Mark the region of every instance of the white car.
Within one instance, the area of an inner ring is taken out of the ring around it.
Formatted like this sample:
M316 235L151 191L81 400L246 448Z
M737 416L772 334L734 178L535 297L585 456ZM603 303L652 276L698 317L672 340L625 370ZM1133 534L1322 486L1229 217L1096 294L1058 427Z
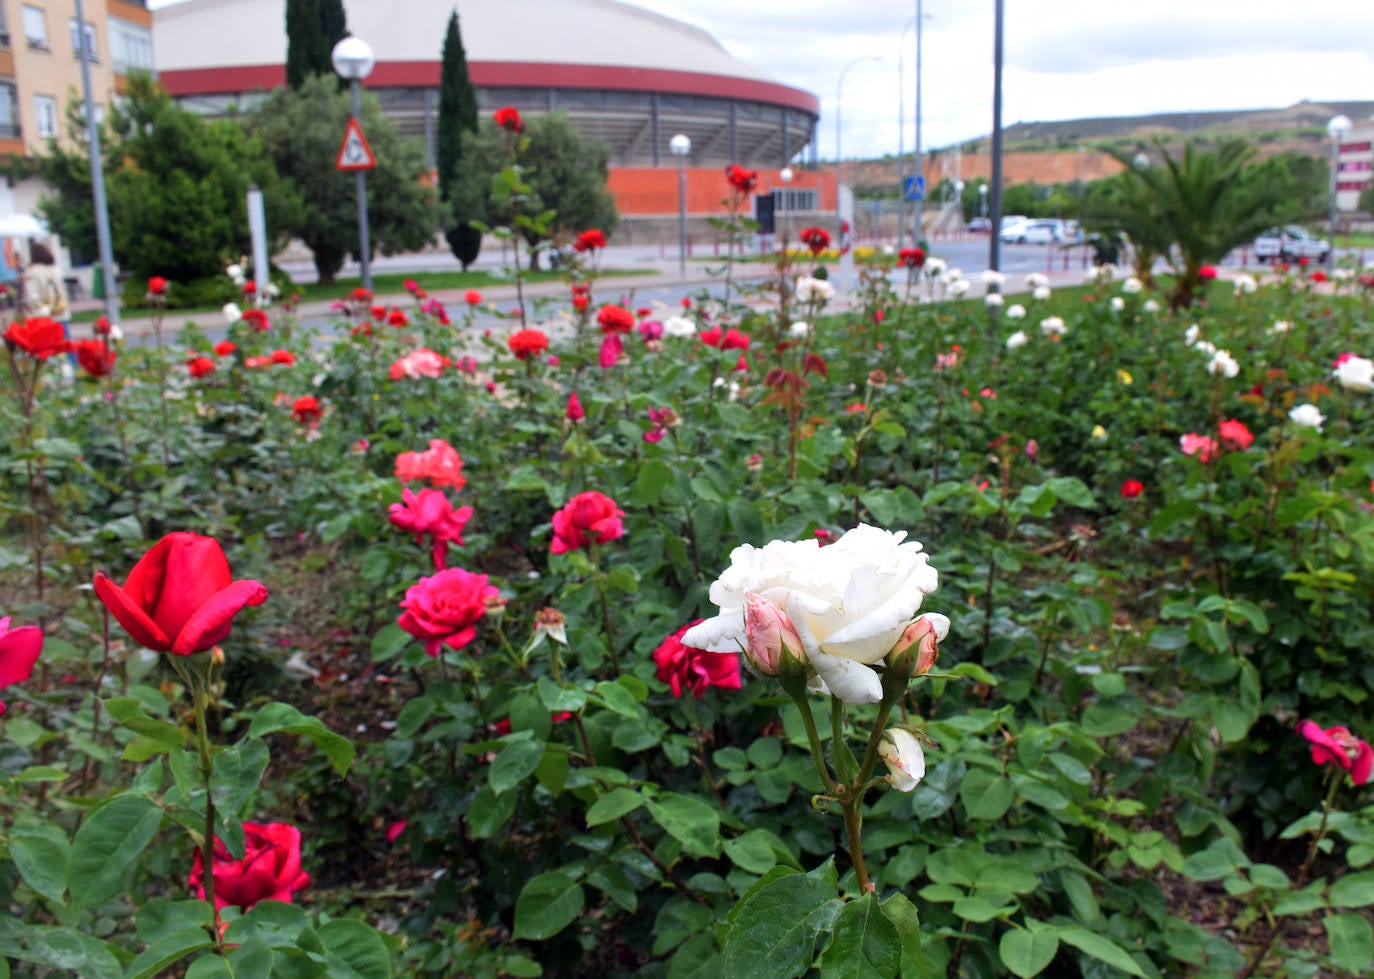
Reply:
M1292 262L1302 259L1312 260L1320 264L1325 262L1331 246L1329 242L1296 225L1270 229L1256 239L1253 246L1257 260L1261 263L1268 261Z
M1001 232L1001 240L1006 243L1041 244L1053 244L1063 239L1064 235L1063 222L1055 219L1038 219L1004 227Z

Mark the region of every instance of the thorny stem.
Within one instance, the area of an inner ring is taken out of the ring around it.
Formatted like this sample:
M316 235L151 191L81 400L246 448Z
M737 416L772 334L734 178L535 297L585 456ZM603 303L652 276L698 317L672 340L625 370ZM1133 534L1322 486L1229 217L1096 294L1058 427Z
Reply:
M1305 860L1300 869L1295 889L1301 889L1306 883L1321 843L1326 834L1328 820L1340 783L1342 773L1340 769L1333 768L1328 778L1329 788L1323 804L1322 816L1317 830L1314 836Z
M814 717L811 711L810 704L805 692L794 693L789 690L787 692L798 708L808 739L813 759L818 773L827 793L834 795L838 793L838 785L830 773L824 761L824 754Z
M170 458L168 440L171 429L169 424L166 391L166 367L164 356L162 333L163 307L158 307L155 311L152 319L158 356L158 367L157 371L162 425L162 451L164 468L170 471Z
M590 546L592 560L594 571L594 581L598 597L607 646L612 666L616 673L620 674L620 668L610 613L604 585L599 556L599 547L593 542Z
M206 715L209 701L208 690L208 677L196 673L192 664L184 666L173 657L172 664L190 689L195 721L199 767L205 790L205 815L204 832L201 842L202 876L205 900L213 910L212 936L218 953L224 955L218 910L215 905L214 874L215 812L211 784L213 769L212 749L208 734Z

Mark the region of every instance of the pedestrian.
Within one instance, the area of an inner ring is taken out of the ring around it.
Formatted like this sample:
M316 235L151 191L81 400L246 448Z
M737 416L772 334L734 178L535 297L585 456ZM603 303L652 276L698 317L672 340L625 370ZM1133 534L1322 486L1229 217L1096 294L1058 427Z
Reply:
M71 340L70 325L71 312L64 282L51 250L40 242L30 245L30 260L22 275L22 313L25 317L34 316L47 316L60 323L67 339ZM69 360L74 369L76 365L75 353L68 352Z

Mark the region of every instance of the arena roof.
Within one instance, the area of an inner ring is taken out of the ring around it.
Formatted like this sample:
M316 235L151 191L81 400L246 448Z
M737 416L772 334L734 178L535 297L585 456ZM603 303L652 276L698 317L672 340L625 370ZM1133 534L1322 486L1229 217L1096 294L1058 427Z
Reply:
M615 0L461 0L457 6L470 73L484 109L510 103L527 112L563 110L581 130L609 143L615 165L659 164L670 136L682 131L693 138L692 164L726 161L782 165L810 142L820 105L815 95L777 83L729 53L704 30ZM181 101L210 114L252 101L246 94L283 85L286 42L282 0L188 0L158 10L154 18L154 48L160 80ZM371 44L378 64L366 83L404 133L431 138L442 38L455 0L354 0L345 4L350 32Z

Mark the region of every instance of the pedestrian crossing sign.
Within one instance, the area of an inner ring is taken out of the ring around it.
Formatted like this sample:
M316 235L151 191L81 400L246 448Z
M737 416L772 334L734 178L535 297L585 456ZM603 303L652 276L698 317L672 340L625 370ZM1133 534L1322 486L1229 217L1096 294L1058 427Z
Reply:
M342 171L354 171L376 169L376 159L360 127L356 118L350 118L336 158L335 169Z

